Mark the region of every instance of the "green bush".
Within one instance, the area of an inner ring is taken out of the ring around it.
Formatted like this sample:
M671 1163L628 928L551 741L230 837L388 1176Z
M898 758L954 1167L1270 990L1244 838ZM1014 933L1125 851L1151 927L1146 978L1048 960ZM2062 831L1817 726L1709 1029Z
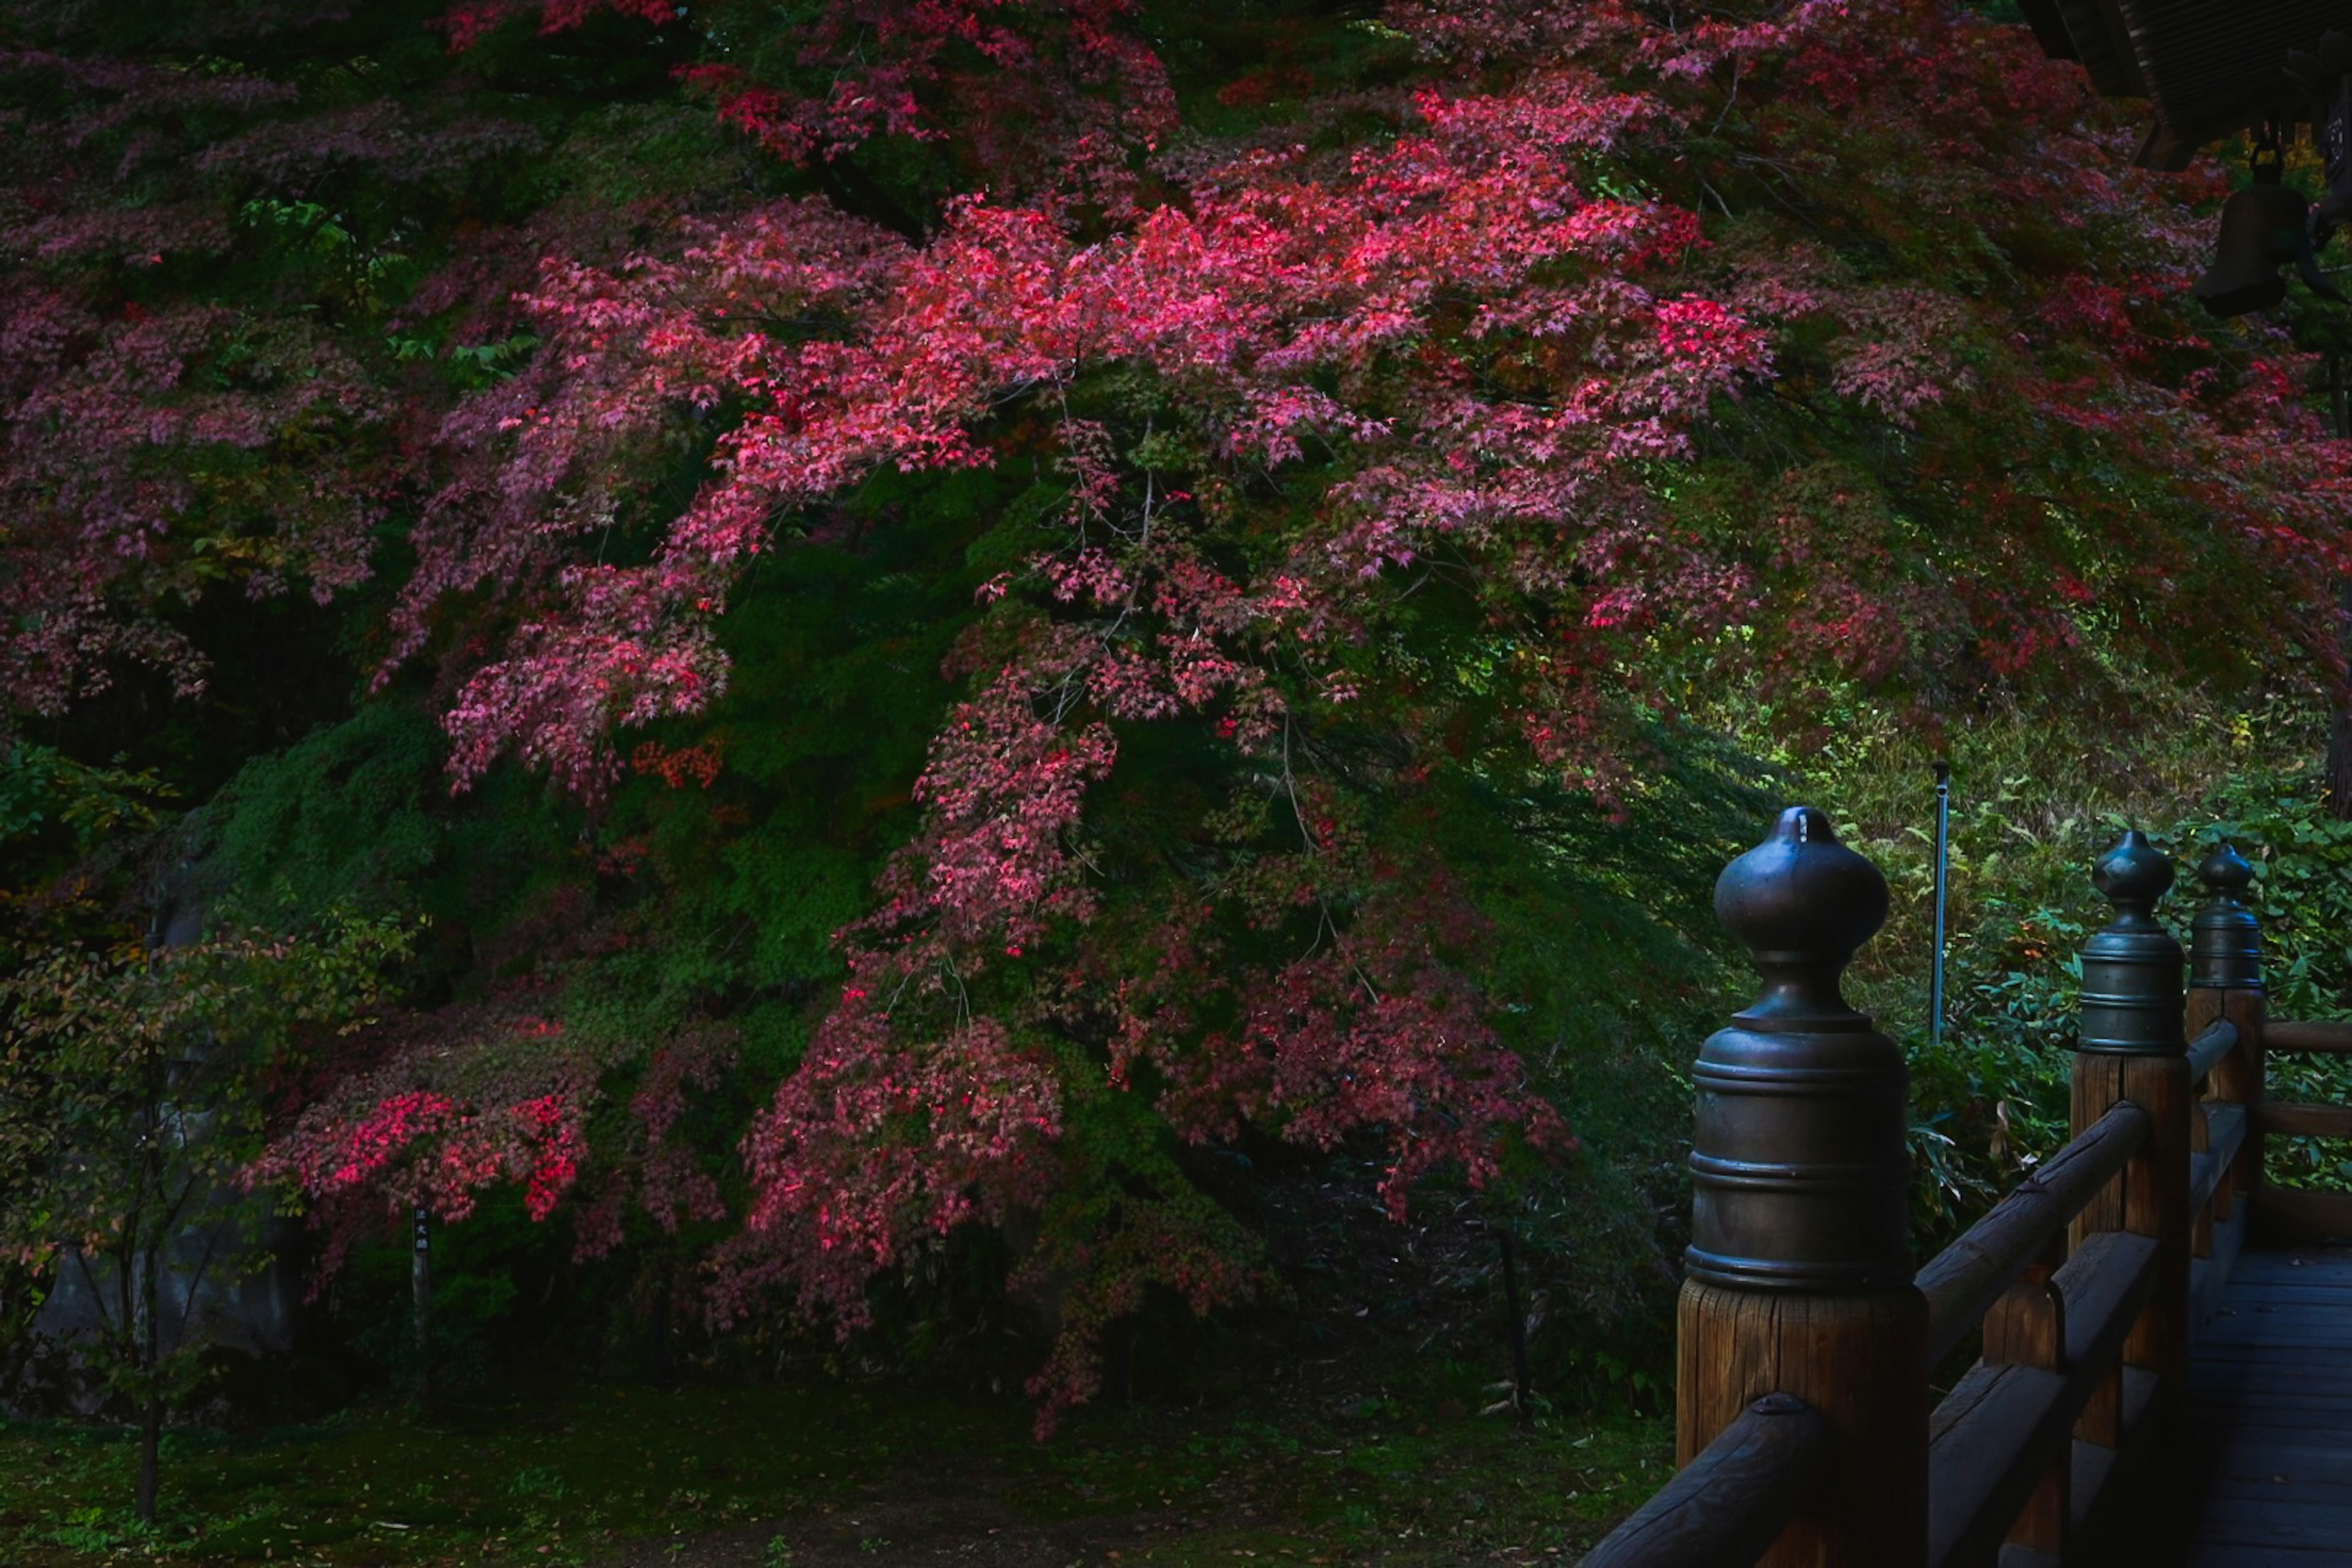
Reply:
M1933 745L1883 714L1853 713L1801 772L1853 844L1887 873L1892 899L1887 928L1855 961L1849 993L1906 1047L1912 1065L1917 1239L1923 1252L1938 1247L2065 1140L2082 944L2112 916L2089 882L2092 866L2128 826L2140 828L2176 859L2177 883L2158 912L2185 944L2201 891L2194 868L2214 843L2231 841L2257 869L2255 902L2264 925L2273 1016L2318 1019L2347 1016L2352 994L2352 826L2327 816L2315 767L2323 732L2318 713L2283 704L2252 715L2221 715L2184 694L2151 694L2139 729L2092 736L2019 717L1953 730L1944 739L1955 772L1945 1027L1940 1048L1929 1049L1927 1016L1932 954ZM2272 1090L2282 1097L2352 1102L2352 1077L2331 1058L2273 1058ZM2274 1141L2273 1175L2295 1184L2352 1181L2345 1152L2315 1140Z

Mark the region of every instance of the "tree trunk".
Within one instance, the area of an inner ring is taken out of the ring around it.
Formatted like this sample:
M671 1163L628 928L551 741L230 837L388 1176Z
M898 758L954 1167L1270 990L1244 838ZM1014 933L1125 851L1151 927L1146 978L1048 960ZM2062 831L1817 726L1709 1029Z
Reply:
M1513 1402L1517 1417L1524 1422L1532 1416L1527 1334L1527 1319L1520 1294L1512 1237L1508 1230L1497 1229L1497 1233L1506 1294L1509 1340L1513 1361Z
M142 1392L141 1446L136 1502L137 1518L143 1523L152 1525L156 1518L160 1440L164 1405L160 1379L160 1343L156 1249L151 1246L141 1254L143 1368L146 1386Z
M160 1393L151 1391L142 1408L140 1463L137 1488L136 1512L141 1522L152 1525L155 1521L159 1479L160 1437L163 1422L163 1406Z
M1108 1334L1109 1363L1107 1372L1106 1387L1110 1403L1122 1407L1132 1404L1134 1396L1134 1348L1139 1326L1137 1314L1131 1312L1117 1320Z
M670 1298L671 1292L669 1266L666 1260L660 1267L652 1304L653 1377L656 1385L667 1386L673 1381L670 1357Z
M2339 820L2352 820L2352 699L2339 698L2331 723L2325 764L2324 793L2330 816Z

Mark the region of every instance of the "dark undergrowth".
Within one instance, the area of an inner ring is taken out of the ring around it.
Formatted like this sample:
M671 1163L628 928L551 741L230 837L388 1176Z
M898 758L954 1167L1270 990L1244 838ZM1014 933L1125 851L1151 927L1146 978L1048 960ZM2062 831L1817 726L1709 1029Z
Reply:
M663 1564L809 1565L947 1561L1003 1564L1270 1562L1419 1564L1571 1561L1667 1473L1670 1433L1659 1417L1513 1420L1473 1414L1476 1379L1439 1367L1385 1386L1334 1378L1325 1394L1298 1386L1231 1406L1084 1411L1050 1442L1031 1437L1031 1407L1013 1397L931 1394L881 1381L765 1388L604 1384L484 1399L427 1416L383 1406L320 1424L233 1436L186 1429L166 1438L164 1499L157 1526L140 1529L127 1512L135 1447L128 1433L43 1421L0 1424L0 1565L63 1568L130 1560L379 1568L504 1561L635 1568Z

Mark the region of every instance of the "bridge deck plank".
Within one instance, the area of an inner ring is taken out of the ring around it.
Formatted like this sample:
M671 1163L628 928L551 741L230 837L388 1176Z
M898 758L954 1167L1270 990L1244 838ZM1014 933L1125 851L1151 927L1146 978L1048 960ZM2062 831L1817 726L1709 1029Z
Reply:
M2307 1247L2247 1252L2238 1260L2213 1315L2200 1331L2190 1384L2192 1430L2200 1447L2192 1473L2204 1478L2204 1496L2187 1535L2183 1568L2352 1568L2352 1247Z

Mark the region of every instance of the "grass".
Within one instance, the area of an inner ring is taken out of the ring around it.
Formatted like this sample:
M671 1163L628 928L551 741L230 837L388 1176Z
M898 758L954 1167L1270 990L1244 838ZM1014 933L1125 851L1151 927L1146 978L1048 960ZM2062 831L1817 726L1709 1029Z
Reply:
M134 1450L128 1433L58 1423L0 1423L0 1566L54 1568L130 1561L384 1568L504 1561L571 1564L740 1563L779 1568L959 1556L964 1562L1436 1563L1570 1561L1665 1478L1671 1429L1659 1418L1539 1422L1530 1430L1465 1414L1458 1401L1417 1410L1400 1399L1361 1398L1340 1409L1087 1412L1050 1443L1029 1437L1029 1408L1012 1399L941 1396L895 1385L749 1388L600 1384L524 1402L483 1403L429 1421L383 1409L321 1425L236 1436L178 1430L167 1437L162 1517L151 1531L129 1518Z

